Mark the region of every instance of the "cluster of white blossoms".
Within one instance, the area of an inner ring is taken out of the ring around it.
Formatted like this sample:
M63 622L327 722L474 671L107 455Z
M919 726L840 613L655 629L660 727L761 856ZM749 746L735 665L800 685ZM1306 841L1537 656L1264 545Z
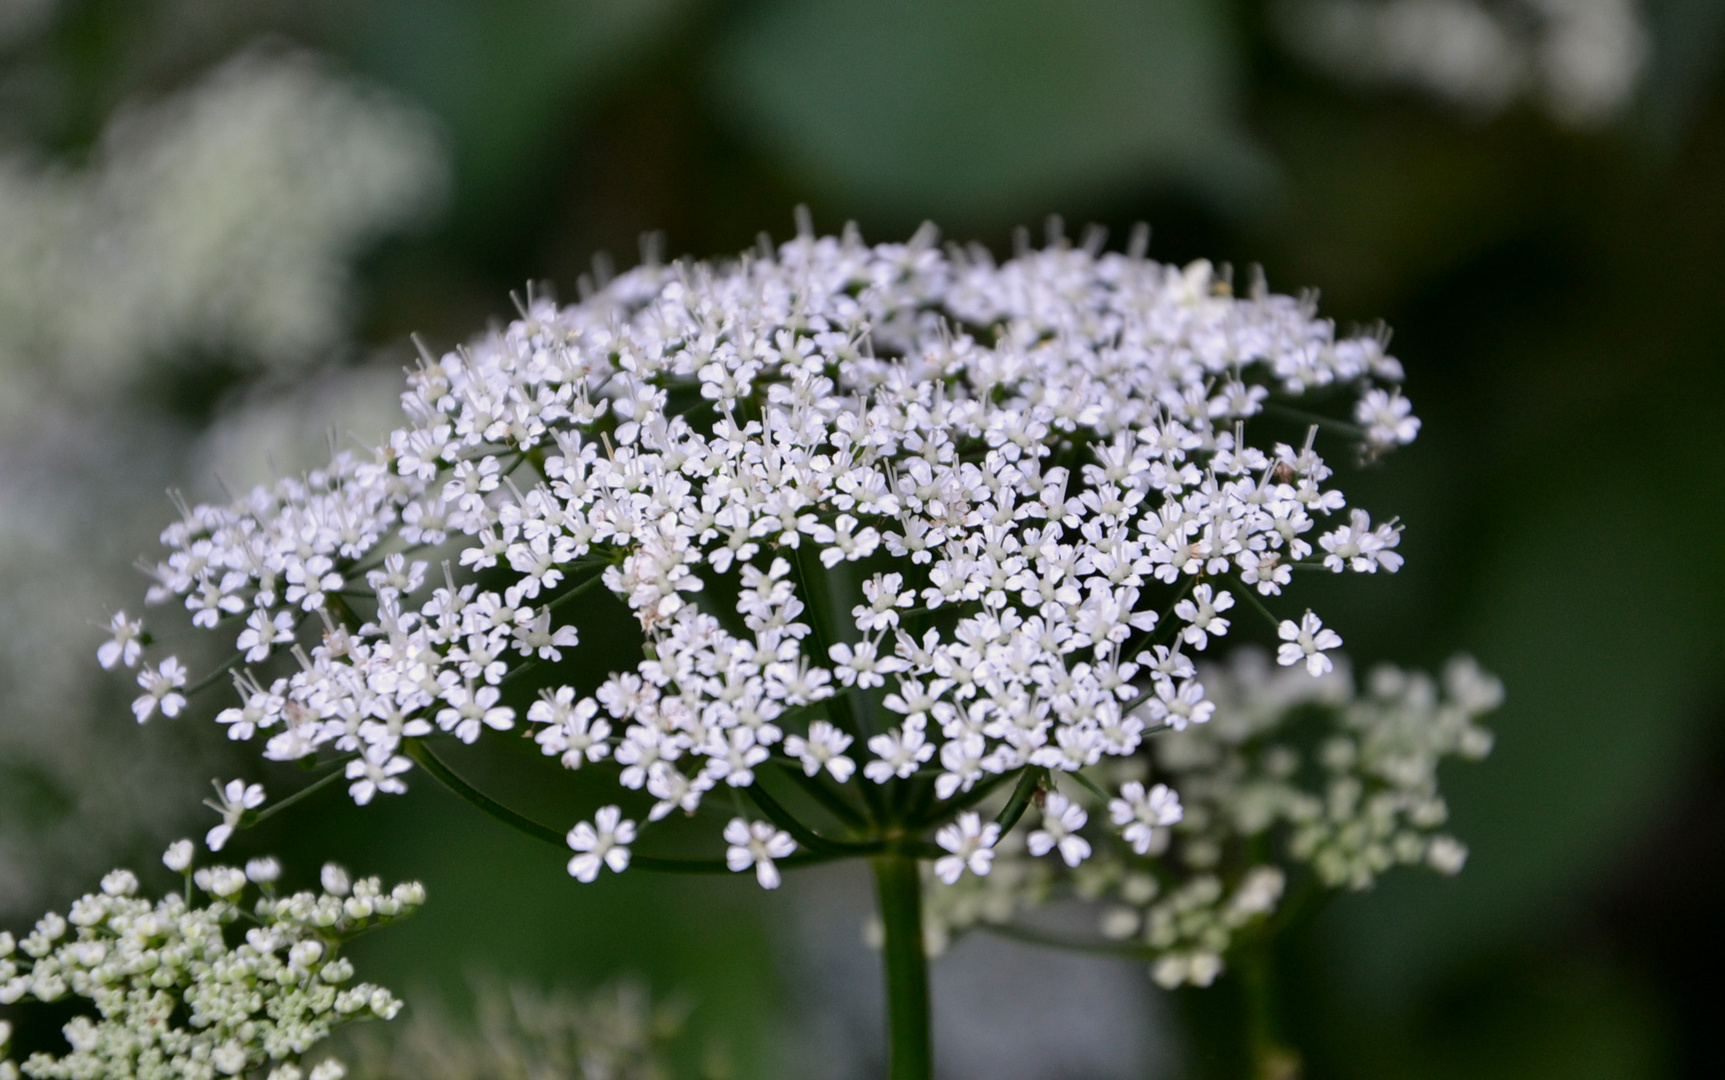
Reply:
M978 925L1008 927L1021 912L1065 895L1103 902L1100 930L1129 953L1150 959L1154 976L1162 985L1208 985L1219 973L1236 935L1276 912L1288 887L1365 889L1393 866L1423 863L1444 875L1461 870L1467 848L1441 830L1449 814L1437 785L1437 768L1444 759L1480 760L1490 751L1493 736L1477 722L1501 703L1502 685L1467 658L1452 660L1440 680L1386 666L1373 670L1360 693L1344 668L1315 679L1273 667L1264 653L1248 648L1235 653L1226 667L1199 671L1216 709L1208 723L1159 736L1134 760L1105 763L1122 794L1105 802L1083 787L1048 794L1028 846L1000 847L988 879L967 879L957 889L929 886L927 922L931 944L941 948L953 933ZM1032 860L1039 849L1072 852L1080 847L1088 860ZM1125 829L1086 827L1092 817ZM1180 792L1180 803L1169 812L1170 787Z
M727 264L642 265L566 308L530 296L517 321L412 371L403 401L409 422L374 451L342 450L325 469L259 489L229 505L188 507L167 531L151 600L180 599L195 622L235 641L237 702L216 719L277 762L343 752L355 800L404 791L412 741L444 732L464 742L521 725L567 769L599 769L646 808L645 823L696 810L716 787L750 790L769 763L874 825L949 821L993 783L1027 769L1072 772L1137 752L1146 733L1204 722L1213 708L1190 660L1250 611L1281 633L1280 662L1323 673L1341 639L1309 611L1270 616L1298 570L1368 573L1399 568L1399 527L1347 506L1303 413L1280 401L1344 411L1336 425L1369 457L1411 440L1418 431L1381 334L1342 337L1305 302L1255 285L1242 297L1206 262L1179 268L1062 241L999 264L981 249L940 248L931 228L900 245L807 231ZM571 835L576 877L624 868L640 825L615 812ZM805 841L763 823L731 820L729 864L776 885L772 863ZM642 657L631 669L591 670L577 623L626 610ZM181 709L189 676L173 657L140 661L138 718ZM121 615L105 658L130 663L137 629ZM1285 441L1248 442L1248 422L1276 409ZM1081 859L1077 845L1055 837L1049 850Z
M88 999L96 1014L76 1016L62 1030L71 1052L59 1057L38 1051L22 1062L21 1073L33 1080L209 1080L267 1073L269 1080L339 1080L346 1072L340 1061L329 1057L307 1070L301 1059L337 1027L358 1020L394 1017L401 1004L387 989L352 981L353 964L339 954L343 942L367 930L411 914L425 899L417 882L385 891L375 877L354 882L334 863L322 870L323 892L275 893L281 867L272 859L253 859L243 870L219 865L191 870L192 844L180 840L163 857L167 866L186 875L186 890L154 903L136 896L140 882L129 870L115 870L101 881L101 891L75 901L66 915L47 914L22 941L0 932L0 1004ZM1 1059L0 1080L16 1080L21 1068ZM0 1021L0 1059L4 1058L10 1027ZM242 901L253 883L262 893L248 908ZM192 907L194 888L206 894L206 906Z

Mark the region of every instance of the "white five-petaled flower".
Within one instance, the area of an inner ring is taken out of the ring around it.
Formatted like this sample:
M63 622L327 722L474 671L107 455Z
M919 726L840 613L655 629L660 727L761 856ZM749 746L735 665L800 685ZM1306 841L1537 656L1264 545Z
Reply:
M759 884L766 889L776 889L782 880L774 860L788 857L796 851L797 845L789 833L763 821L749 822L741 818L734 818L727 824L723 835L727 843L726 862L732 872L742 872L754 866Z
M1382 524L1373 529L1368 512L1355 508L1350 515L1350 522L1320 537L1320 546L1328 553L1323 560L1325 567L1338 574L1349 568L1356 572L1374 573L1380 568L1391 573L1398 571L1403 562L1402 556L1393 549L1399 544L1400 531L1394 522Z
M846 686L854 685L862 689L884 686L884 675L903 670L903 661L891 656L879 657L876 643L866 640L857 643L853 646L842 643L829 647L829 655L834 663L834 670L840 682Z
M470 744L476 741L483 726L499 730L508 730L514 725L514 709L498 704L502 692L496 687L489 685L474 686L473 680L457 681L451 677L441 696L448 706L437 713L437 723L441 729L452 732L462 741Z
M568 833L567 841L571 849L578 853L568 862L568 872L580 882L589 883L598 877L602 864L618 874L624 871L630 863L630 845L636 837L636 824L622 818L619 806L611 805L599 808L592 823L580 822Z
M159 707L163 715L174 718L185 705L187 700L181 690L186 684L188 672L176 657L170 656L154 669L146 665L139 673L137 683L146 692L134 700L132 709L139 724L147 721Z
M824 766L836 782L845 783L854 774L855 763L842 753L854 742L852 738L827 721L818 720L811 723L807 737L793 735L786 737L784 744L786 753L800 762L806 776L815 777Z
M1205 698L1203 685L1194 679L1185 679L1176 687L1171 679L1159 679L1154 686L1155 694L1144 707L1154 721L1178 731L1185 730L1188 725L1206 723L1214 712L1215 703Z
M1111 819L1117 826L1123 826L1122 835L1139 855L1147 854L1159 841L1158 829L1164 829L1181 821L1183 811L1177 794L1164 784L1159 783L1147 790L1140 781L1131 781L1122 786L1120 797L1110 800L1109 807Z
M995 854L994 847L1000 837L1000 826L993 822L983 824L979 814L973 811L963 811L955 821L944 826L936 832L936 842L950 854L937 859L934 868L937 877L948 885L955 883L966 869L979 876L987 876Z
M1031 854L1039 857L1057 849L1068 866L1076 867L1091 855L1091 846L1078 832L1087 822L1087 815L1083 808L1058 792L1048 792L1042 810L1042 828L1031 832L1027 840L1027 847Z
M1400 395L1400 390L1390 391L1375 389L1367 392L1356 405L1355 414L1356 421L1367 428L1367 439L1374 448L1379 449L1413 442L1420 428L1422 422L1411 414L1411 403Z
M896 728L870 739L867 746L878 758L864 765L864 774L869 780L883 784L895 777L904 778L913 774L921 764L933 757L936 748L928 740L922 725L908 722L900 730Z
M205 800L205 804L222 815L223 821L206 833L206 844L211 851L220 851L238 827L246 812L260 806L265 800L265 791L261 784L255 783L248 785L242 780L236 779L223 785L218 781L212 780L219 800Z
M129 620L123 610L112 615L109 626L111 637L98 648L98 661L104 669L112 669L119 663L129 668L136 666L141 654L143 629L141 620Z
M1215 593L1209 584L1200 584L1193 589L1190 597L1179 602L1174 609L1174 614L1188 623L1182 631L1182 639L1199 650L1207 648L1209 636L1224 636L1230 627L1230 621L1219 614L1230 609L1234 606L1233 596L1226 591Z
M260 607L254 610L246 619L246 629L239 635L236 644L245 654L247 663L260 663L268 658L273 647L294 640L295 617L292 612L282 611L273 615Z
M368 804L377 793L399 794L405 791L405 784L397 777L411 768L411 762L404 756L394 754L386 744L367 745L359 758L348 761L345 771L346 778L353 781L349 786L350 795L358 805Z
M1290 666L1303 662L1312 676L1321 676L1333 670L1333 663L1324 651L1340 647L1344 642L1334 630L1325 628L1317 615L1308 610L1298 625L1288 619L1279 623L1278 634L1283 642L1277 652L1278 664Z

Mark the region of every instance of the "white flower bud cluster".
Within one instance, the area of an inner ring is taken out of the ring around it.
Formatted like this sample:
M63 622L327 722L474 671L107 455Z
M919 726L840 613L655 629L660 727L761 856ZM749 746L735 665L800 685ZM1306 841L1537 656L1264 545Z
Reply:
M726 265L640 266L569 308L530 298L517 322L412 373L403 400L409 423L373 453L342 451L327 469L258 489L232 505L189 507L169 530L151 599L181 598L196 624L232 635L251 668L237 678L241 701L217 717L235 739L261 739L266 758L295 761L327 747L357 755L346 767L356 801L405 790L403 740L442 730L466 742L526 721L544 753L571 769L614 763L617 783L658 800L647 820L694 810L716 785L744 788L773 759L815 781L875 785L932 777L937 805L1025 766L1070 772L1137 750L1146 731L1204 722L1211 708L1186 653L1227 634L1237 599L1279 598L1296 569L1394 572L1399 528L1357 511L1333 530L1319 524L1347 506L1313 440L1247 442L1247 422L1284 400L1314 396L1356 415L1368 454L1412 439L1417 427L1396 387L1402 372L1377 335L1342 338L1304 302L1256 286L1243 298L1206 262L1182 269L1061 241L998 264L983 250L941 249L928 229L903 245L804 234ZM645 640L640 663L599 680L563 661L580 636L557 609L597 584L624 602ZM1322 672L1341 639L1309 611L1287 629L1282 661ZM142 669L138 716L178 711L185 675L171 659ZM537 664L550 683L524 717L503 698L504 680ZM102 658L132 662L136 627L120 622ZM765 847L746 862L770 885ZM596 877L599 860L575 859L577 876Z
M1101 933L1151 961L1153 977L1162 985L1210 984L1237 934L1276 911L1288 887L1367 889L1393 866L1423 863L1445 875L1460 872L1466 847L1440 831L1449 815L1436 776L1445 759L1478 760L1490 752L1493 736L1477 722L1501 703L1502 685L1465 656L1451 661L1440 680L1386 666L1371 672L1361 693L1344 666L1318 679L1273 667L1263 652L1242 648L1224 667L1200 671L1216 709L1208 723L1148 740L1148 754L1108 765L1123 794L1105 808L1121 833L1092 828L1081 837L1086 805L1100 818L1101 800L1083 789L1048 794L1028 850L1001 845L989 878L965 878L958 889L929 888L927 920L937 941L975 925L1008 925L1018 912L1061 895L1102 902ZM1063 858L1034 859L1040 873L1019 868L1039 852L1052 854L1075 841L1097 849L1080 867ZM1147 772L1170 786L1159 808L1145 782Z
M415 882L385 891L374 877L337 892L275 895L271 887L281 868L271 859L254 860L247 870L218 866L189 870L189 845L176 845L163 860L188 872L187 891L155 902L137 897L138 879L119 869L102 879L101 891L76 900L65 917L50 912L20 941L0 932L0 1004L87 998L95 1014L76 1016L62 1029L71 1051L60 1057L37 1052L22 1063L21 1073L35 1080L206 1080L271 1067L270 1080L339 1080L345 1070L334 1058L304 1070L300 1059L337 1027L358 1020L394 1017L401 1004L386 988L352 981L353 965L339 953L342 943L366 930L410 914L424 902L424 889ZM264 890L249 908L242 906L250 878ZM0 1060L0 1079L16 1080L20 1068ZM193 884L208 896L205 906L192 907ZM10 1027L0 1021L0 1058Z

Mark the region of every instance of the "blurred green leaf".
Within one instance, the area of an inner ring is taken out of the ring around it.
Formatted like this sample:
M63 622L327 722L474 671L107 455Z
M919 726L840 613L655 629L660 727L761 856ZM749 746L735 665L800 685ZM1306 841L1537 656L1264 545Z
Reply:
M1095 201L1159 181L1181 181L1217 204L1236 205L1267 190L1271 167L1233 122L1233 101L1241 72L1221 6L1193 0L1087 0L958 0L937 4L890 0L866 4L814 0L763 4L747 13L713 51L712 86L739 126L832 196L862 209L913 220L931 216L958 227L1044 214L1059 200Z
M1560 1077L1564 1080L1650 1080L1675 1074L1670 1032L1662 1014L1662 1003L1650 987L1595 957L1551 961L1518 954L1507 964L1498 964L1473 972L1467 980L1449 985L1411 1022L1392 1026L1356 1025L1349 1033L1349 1050L1334 1074L1384 1080L1485 1080Z
M1715 417L1725 397L1717 375L1690 372L1682 402L1650 388L1616 398L1597 423L1584 414L1547 448L1501 460L1510 507L1496 547L1469 585L1462 642L1504 679L1510 696L1498 721L1498 748L1483 766L1452 770L1444 778L1455 830L1473 847L1467 871L1452 882L1401 874L1369 897L1350 898L1331 912L1328 929L1345 979L1359 998L1390 1001L1488 950L1544 934L1580 913L1579 906L1615 867L1630 842L1668 808L1687 775L1725 652L1724 581L1714 548L1725 517L1725 503L1698 495L1698 475L1671 463L1717 461L1725 448Z
M434 112L448 128L457 161L458 212L480 217L522 208L522 197L549 178L565 153L574 122L611 79L621 76L692 6L691 0L524 0L503 4L474 0L380 0L351 8L339 17L337 33L351 59L371 76L399 90Z

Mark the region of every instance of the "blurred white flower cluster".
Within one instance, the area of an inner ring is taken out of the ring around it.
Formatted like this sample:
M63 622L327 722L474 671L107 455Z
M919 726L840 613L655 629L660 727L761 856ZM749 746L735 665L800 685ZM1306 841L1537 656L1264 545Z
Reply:
M20 1067L0 1059L0 1080L15 1080L20 1071L33 1080L208 1080L272 1066L269 1080L340 1080L346 1069L331 1057L306 1070L300 1060L337 1027L359 1020L394 1017L401 1004L387 989L353 982L353 965L339 953L344 941L406 916L424 903L424 889L415 882L385 891L375 877L352 882L333 864L324 870L325 891L277 895L273 886L281 870L272 859L253 860L244 870L215 866L191 870L188 842L171 847L163 862L186 875L186 889L154 903L136 896L140 882L130 871L116 870L103 878L100 891L75 900L67 915L47 914L22 941L0 932L0 1004L87 999L96 1011L74 1017L62 1030L71 1051L61 1057L35 1052ZM4 1056L11 1028L0 1021L0 1058ZM249 907L242 902L253 883L262 893ZM205 894L205 906L192 906L197 892Z
M108 860L117 845L170 828L180 814L161 794L210 775L182 743L128 739L98 717L116 704L62 655L83 652L117 596L133 588L135 554L156 532L164 488L197 465L214 465L237 427L256 427L244 415L225 419L215 444L185 418L165 415L157 386L165 374L217 358L254 377L325 362L344 349L351 302L350 262L377 238L426 215L444 182L443 154L423 116L324 69L315 59L279 50L247 51L161 100L124 106L81 165L47 162L23 147L0 148L0 626L29 629L0 634L0 676L11 689L0 714L0 910L21 910Z
M228 356L268 367L301 367L323 359L342 339L350 304L349 262L372 241L417 219L437 193L441 175L438 141L417 113L333 76L304 54L242 53L184 92L116 116L84 169L36 166L17 154L0 160L0 344L0 417L35 405L45 385L96 394L137 377L143 365L191 352Z
M523 985L480 984L475 990L476 1029L468 1030L448 1017L417 1007L405 1026L380 1037L356 1037L352 1080L667 1080L673 1073L669 1064L671 1043L683 1029L687 1010L678 1001L655 1002L645 985L624 979L583 994L561 989L545 993Z
M1106 802L1084 786L1048 793L1041 809L1042 826L1025 845L1001 845L988 878L967 878L956 887L927 886L926 934L932 951L942 950L953 935L975 926L1005 927L1028 909L1068 896L1101 903L1100 932L1127 954L1146 958L1158 983L1208 985L1221 971L1230 946L1281 908L1287 889L1367 889L1392 866L1422 863L1445 875L1461 870L1467 848L1441 830L1449 814L1436 780L1444 759L1477 760L1489 753L1493 736L1477 722L1501 703L1502 686L1465 657L1450 662L1441 681L1388 666L1373 670L1360 690L1344 667L1316 679L1276 669L1262 652L1242 648L1225 667L1200 669L1215 710L1209 723L1159 735L1139 758L1107 765L1123 794ZM1069 850L1080 844L1088 860L1036 860L1038 837ZM1158 807L1156 792L1179 791L1181 815ZM1105 817L1123 832L1097 827Z
M1522 99L1531 99L1559 123L1576 128L1597 127L1621 116L1631 103L1651 54L1651 38L1638 0L1287 0L1276 6L1276 26L1291 50L1340 78L1357 83L1410 86L1479 114L1495 114Z
M355 800L403 791L416 740L441 731L467 743L526 721L545 755L654 799L645 822L696 811L715 787L744 792L771 821L732 819L724 831L730 868L776 886L775 861L821 843L786 820L755 782L758 769L777 766L876 844L885 825L931 826L1024 769L1074 772L1137 751L1146 733L1205 722L1211 708L1189 656L1229 633L1237 601L1281 634L1280 663L1323 674L1341 638L1309 610L1297 619L1270 615L1296 572L1395 572L1400 527L1347 507L1303 417L1287 423L1293 442L1248 442L1248 424L1288 399L1315 398L1347 412L1338 425L1370 456L1411 440L1417 431L1381 335L1342 337L1306 303L1256 284L1242 297L1207 262L1179 268L1062 239L999 264L981 249L939 248L931 228L902 245L804 231L725 265L640 266L569 308L529 297L517 322L440 358L427 356L402 399L410 422L374 451L340 451L327 468L258 489L230 504L189 507L166 531L151 601L173 600L239 650L231 672L239 699L216 720L278 762L342 753ZM630 613L643 658L628 671L587 671L571 602L602 586ZM612 805L570 833L571 873L585 881L628 866L641 826ZM160 651L138 662L136 715L178 710L191 677ZM504 697L505 683L532 670L543 691L523 717Z

